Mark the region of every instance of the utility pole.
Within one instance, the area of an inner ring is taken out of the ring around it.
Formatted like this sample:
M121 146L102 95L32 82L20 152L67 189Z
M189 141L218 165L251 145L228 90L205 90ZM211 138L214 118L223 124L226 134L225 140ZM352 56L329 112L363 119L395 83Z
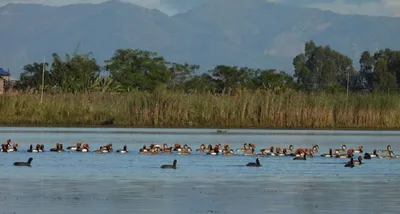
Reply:
M40 102L41 104L43 99L44 85L44 81L45 67L45 56L44 58L43 64L42 75L42 80L41 95Z
M348 69L347 74L347 85L346 89L347 87L346 98L346 105L347 107L348 99L349 89L350 73L350 69ZM357 44L353 44L354 52L354 60L357 60L357 51L358 47L357 49ZM355 63L354 64L355 66Z

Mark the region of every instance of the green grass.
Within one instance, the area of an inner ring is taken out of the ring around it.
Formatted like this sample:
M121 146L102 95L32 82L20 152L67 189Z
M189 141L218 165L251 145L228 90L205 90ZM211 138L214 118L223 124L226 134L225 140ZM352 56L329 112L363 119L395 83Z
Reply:
M281 94L275 94L271 92L260 92L240 91L234 96L227 95L199 94L186 94L161 90L157 90L153 93L138 92L111 94L92 93L72 94L44 94L43 103L40 103L40 95L27 93L23 94L7 94L0 96L0 122L4 125L22 125L71 126L94 125L102 125L105 121L114 119L114 126L143 127L220 128L281 128L292 129L299 128L322 129L400 129L400 96L383 94L350 94L346 103L346 94L334 94L319 93L310 95L299 92L288 92Z

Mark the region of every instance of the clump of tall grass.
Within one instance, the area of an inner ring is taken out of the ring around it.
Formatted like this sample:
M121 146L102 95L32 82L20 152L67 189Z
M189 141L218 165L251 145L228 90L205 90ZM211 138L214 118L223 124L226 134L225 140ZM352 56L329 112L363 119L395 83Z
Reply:
M115 125L138 127L210 127L233 128L360 128L390 129L400 128L400 96L383 94L350 94L347 100L346 94L334 94L322 93L308 94L300 92L290 91L278 94L265 91L240 91L233 96L227 95L204 93L188 94L159 89L151 93L144 92L114 93L45 94L41 103L39 94L30 93L18 94L7 94L0 96L0 123L7 125L16 125L20 124L31 125L101 125L106 121L113 120Z

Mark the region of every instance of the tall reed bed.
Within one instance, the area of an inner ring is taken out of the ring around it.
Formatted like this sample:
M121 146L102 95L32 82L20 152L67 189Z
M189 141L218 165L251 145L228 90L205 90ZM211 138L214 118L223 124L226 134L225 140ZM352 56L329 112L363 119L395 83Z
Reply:
M56 125L100 125L105 121L113 119L115 125L138 127L208 127L231 128L365 128L388 129L400 128L400 96L383 94L350 94L347 101L346 94L328 94L324 93L308 94L297 92L288 92L281 94L277 94L270 92L258 92L240 91L234 96L227 95L199 94L188 94L158 90L153 93L138 92L114 94L87 93L77 94L45 94L42 103L40 103L40 95L32 94L4 95L0 96L0 123L7 125L27 124Z

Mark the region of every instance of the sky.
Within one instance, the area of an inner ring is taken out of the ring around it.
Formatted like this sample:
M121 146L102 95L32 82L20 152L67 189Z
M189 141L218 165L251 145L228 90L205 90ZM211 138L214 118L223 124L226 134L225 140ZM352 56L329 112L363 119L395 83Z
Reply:
M337 13L348 14L377 15L375 16L393 16L400 17L400 0L265 0L271 2L276 2L300 6L306 6L326 10L330 10ZM123 1L128 2L149 8L155 8L169 15L173 15L177 13L182 9L181 5L184 4L186 9L190 4L194 5L198 4L199 0L120 0ZM105 0L0 0L0 6L10 3L35 3L58 6L67 4L84 3L99 3ZM249 0L242 0L250 3L252 2Z

